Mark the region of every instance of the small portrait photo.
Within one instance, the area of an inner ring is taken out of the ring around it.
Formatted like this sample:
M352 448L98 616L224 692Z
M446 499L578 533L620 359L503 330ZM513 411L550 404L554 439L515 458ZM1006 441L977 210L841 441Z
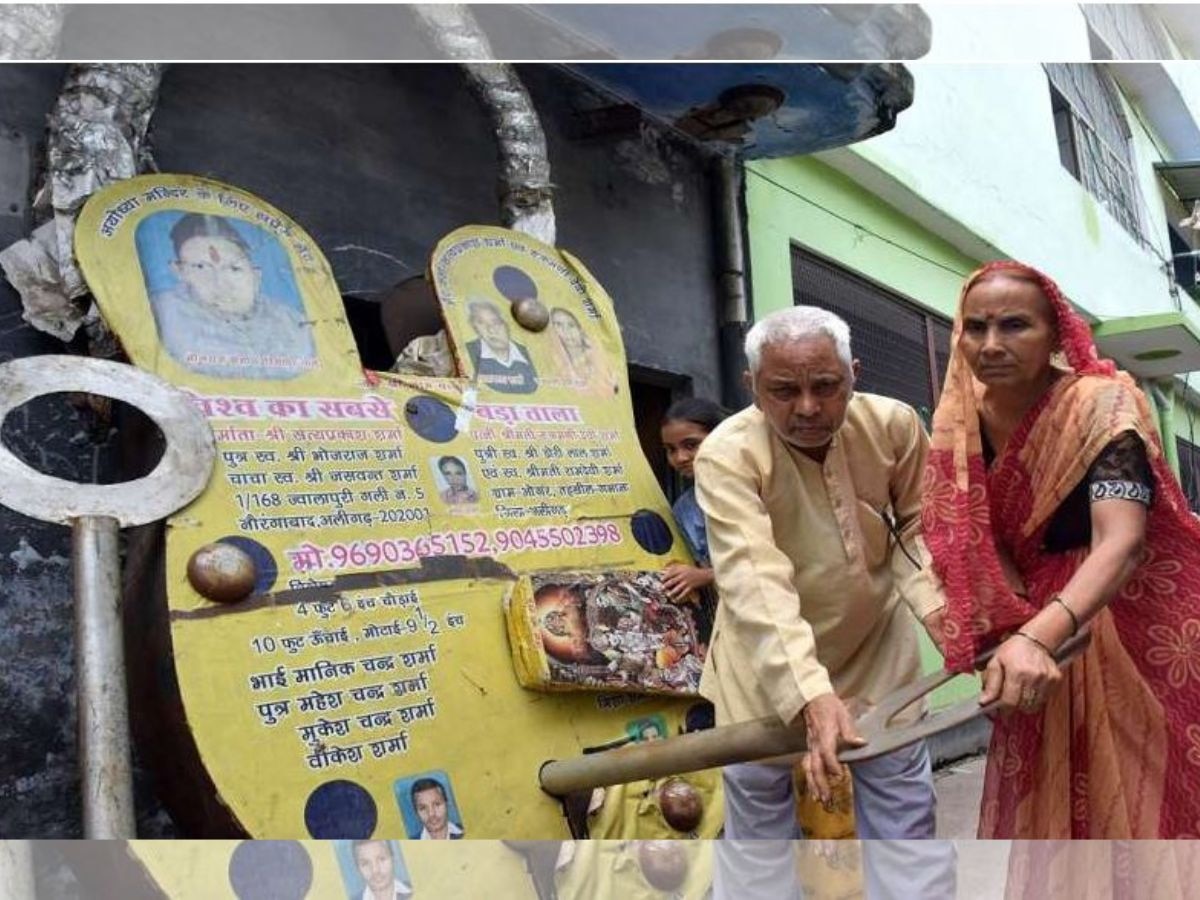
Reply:
M291 379L317 366L311 323L307 320L287 251L271 233L251 223L224 216L165 209L146 217L138 226L135 237L140 267L160 340L169 355L189 370L203 374L230 378Z
M603 352L588 335L576 314L564 307L553 307L550 311L550 325L549 329L557 373L561 382L573 388L595 396L613 396L620 392L619 384L607 363Z
M626 726L626 732L634 742L643 742L663 739L668 736L668 727L665 719L661 713L629 721Z
M399 842L394 840L337 840L334 844L348 900L409 900L414 894Z
M491 301L477 298L468 300L466 305L467 321L476 336L465 345L478 382L500 392L518 394L533 393L538 387L537 373L527 348L512 339L510 324L512 317L508 310Z
M452 455L443 455L430 458L430 464L441 500L449 507L475 506L479 501L478 492L474 484L467 463L460 457Z
M397 780L394 785L394 793L402 815L409 838L415 840L463 839L465 835L461 814L456 803L448 774L440 769Z

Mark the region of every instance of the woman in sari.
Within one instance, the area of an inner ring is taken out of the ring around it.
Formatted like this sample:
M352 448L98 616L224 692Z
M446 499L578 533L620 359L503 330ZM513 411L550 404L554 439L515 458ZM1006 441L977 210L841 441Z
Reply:
M970 275L961 296L945 388L936 411L924 486L923 527L928 546L947 593L943 649L948 669L968 672L978 651L999 645L984 674L983 702L999 699L985 779L979 836L989 838L1156 838L1200 836L1200 530L1165 459L1145 398L1130 377L1098 357L1087 326L1047 276L1019 263L997 261ZM1080 627L1091 632L1090 646L1061 674L1051 654Z

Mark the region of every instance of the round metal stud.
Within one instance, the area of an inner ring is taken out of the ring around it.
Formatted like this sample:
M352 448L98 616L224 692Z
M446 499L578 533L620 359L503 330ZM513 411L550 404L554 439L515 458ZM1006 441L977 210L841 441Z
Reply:
M643 876L650 885L658 890L670 893L679 889L685 881L688 871L688 862L686 854L676 842L667 840L640 841L638 849L638 860Z
M679 778L671 778L664 782L658 790L659 806L668 825L675 830L686 834L695 831L702 820L704 808L700 793L688 782Z
M187 577L193 588L206 599L220 603L236 603L250 595L254 589L258 573L253 559L245 550L228 543L216 542L202 546L192 554L187 566Z
M549 312L547 307L538 299L531 297L527 297L517 300L512 306L512 315L521 327L532 332L541 332L549 325Z

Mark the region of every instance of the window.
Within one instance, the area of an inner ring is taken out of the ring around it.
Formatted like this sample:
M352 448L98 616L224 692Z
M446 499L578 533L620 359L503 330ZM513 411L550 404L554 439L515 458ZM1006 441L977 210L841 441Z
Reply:
M672 502L688 487L668 466L660 434L661 423L668 409L673 402L686 396L692 396L691 381L687 376L635 364L629 364L627 371L635 425L643 453L664 493Z
M1080 176L1078 162L1078 152L1076 147L1072 112L1069 104L1060 92L1051 85L1052 109L1061 164L1078 180Z
M1081 4L1080 8L1088 24L1089 43L1093 59L1144 60L1175 59L1167 34L1152 4L1145 7L1138 4Z
M1169 225L1168 229L1172 258L1174 281L1200 303L1200 259L1187 241L1173 225Z
M1187 498L1190 509L1194 512L1200 513L1200 447L1189 441L1177 436L1176 442L1177 446L1181 485L1184 493Z
M1096 66L1084 64L1046 64L1045 69L1048 76L1052 110L1061 163L1083 186L1139 243L1146 244L1140 217L1140 196L1133 174L1130 132L1115 88L1104 71Z
M845 319L851 328L853 353L863 364L858 389L899 399L916 408L928 426L942 385L949 359L951 327L947 320L927 313L897 295L797 247L792 248L794 303L828 309Z

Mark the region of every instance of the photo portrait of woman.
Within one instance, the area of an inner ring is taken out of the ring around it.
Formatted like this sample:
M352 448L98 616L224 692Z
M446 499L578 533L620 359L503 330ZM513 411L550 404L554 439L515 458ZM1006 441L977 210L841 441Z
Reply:
M291 379L317 366L311 324L306 319L287 254L272 235L251 224L216 215L163 210L140 222L136 234L138 254L159 338L168 354L186 369L202 374L228 378Z

